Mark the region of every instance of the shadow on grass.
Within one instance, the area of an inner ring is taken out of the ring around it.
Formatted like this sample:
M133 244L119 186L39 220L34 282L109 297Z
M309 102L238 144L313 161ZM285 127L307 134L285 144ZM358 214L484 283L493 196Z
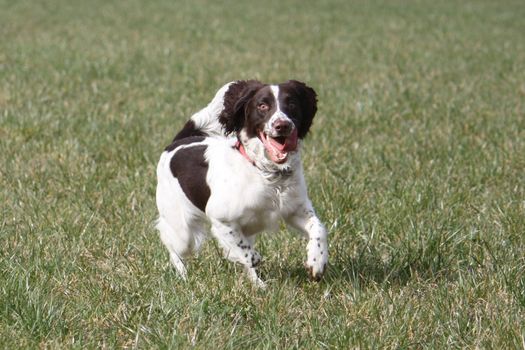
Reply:
M359 286L365 286L373 284L380 285L386 284L402 286L414 280L434 280L452 277L454 273L452 269L448 269L437 259L428 260L421 257L408 255L395 259L395 258L385 262L378 254L370 253L355 256L340 256L336 255L332 256L325 275L320 283L329 285L342 282L349 283ZM280 281L291 281L299 285L310 283L306 269L301 265L291 265L289 266L282 266L278 269L273 269L267 266L263 269L263 277Z

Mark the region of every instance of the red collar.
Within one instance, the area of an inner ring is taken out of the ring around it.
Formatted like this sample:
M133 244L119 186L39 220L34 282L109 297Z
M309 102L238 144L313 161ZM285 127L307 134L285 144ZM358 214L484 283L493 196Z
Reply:
M244 158L248 160L251 164L255 166L255 162L248 156L244 147L244 146L240 140L237 140L236 144L235 144L234 148L238 150Z

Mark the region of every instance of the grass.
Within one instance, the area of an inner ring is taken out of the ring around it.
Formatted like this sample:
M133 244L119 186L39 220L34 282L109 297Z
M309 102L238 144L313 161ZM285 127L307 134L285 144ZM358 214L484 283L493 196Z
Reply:
M525 9L521 1L299 1L258 3L225 1L86 2L53 0L37 2L0 0L0 337L1 348L430 348L524 348L525 332ZM155 218L155 166L161 151L189 116L208 102L218 87L229 80L250 78L276 83L291 78L305 81L319 93L319 111L305 145L304 162L310 195L331 236L331 265L323 283L309 283L303 270L304 242L288 232L260 237L258 246L265 259L262 272L270 287L266 291L254 290L237 267L219 258L217 246L212 240L189 266L189 282L179 281L152 225Z

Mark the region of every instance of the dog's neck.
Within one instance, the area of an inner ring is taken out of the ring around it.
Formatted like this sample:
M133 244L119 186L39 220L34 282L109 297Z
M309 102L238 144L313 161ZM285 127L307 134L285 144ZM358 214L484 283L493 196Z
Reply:
M255 166L255 162L250 158L246 152L245 148L242 142L238 139L236 143L235 144L234 148L238 150L244 158L248 160L251 164Z

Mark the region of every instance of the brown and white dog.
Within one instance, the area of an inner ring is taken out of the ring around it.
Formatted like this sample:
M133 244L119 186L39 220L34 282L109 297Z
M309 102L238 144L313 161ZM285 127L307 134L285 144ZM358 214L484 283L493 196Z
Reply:
M162 154L157 169L158 182L156 195L159 217L157 225L162 241L169 251L171 262L184 279L187 273L183 260L199 249L206 236L207 227L211 224L211 234L218 240L227 259L243 264L251 281L260 287L265 284L257 275L256 268L262 259L254 247L256 234L264 230L278 230L281 220L308 237L306 267L312 280L320 280L325 270L328 259L327 231L316 215L308 197L300 156L300 143L308 132L317 109L317 99L315 91L301 82L291 80L282 84L272 85L253 80L231 82L222 87L208 106L194 114Z

